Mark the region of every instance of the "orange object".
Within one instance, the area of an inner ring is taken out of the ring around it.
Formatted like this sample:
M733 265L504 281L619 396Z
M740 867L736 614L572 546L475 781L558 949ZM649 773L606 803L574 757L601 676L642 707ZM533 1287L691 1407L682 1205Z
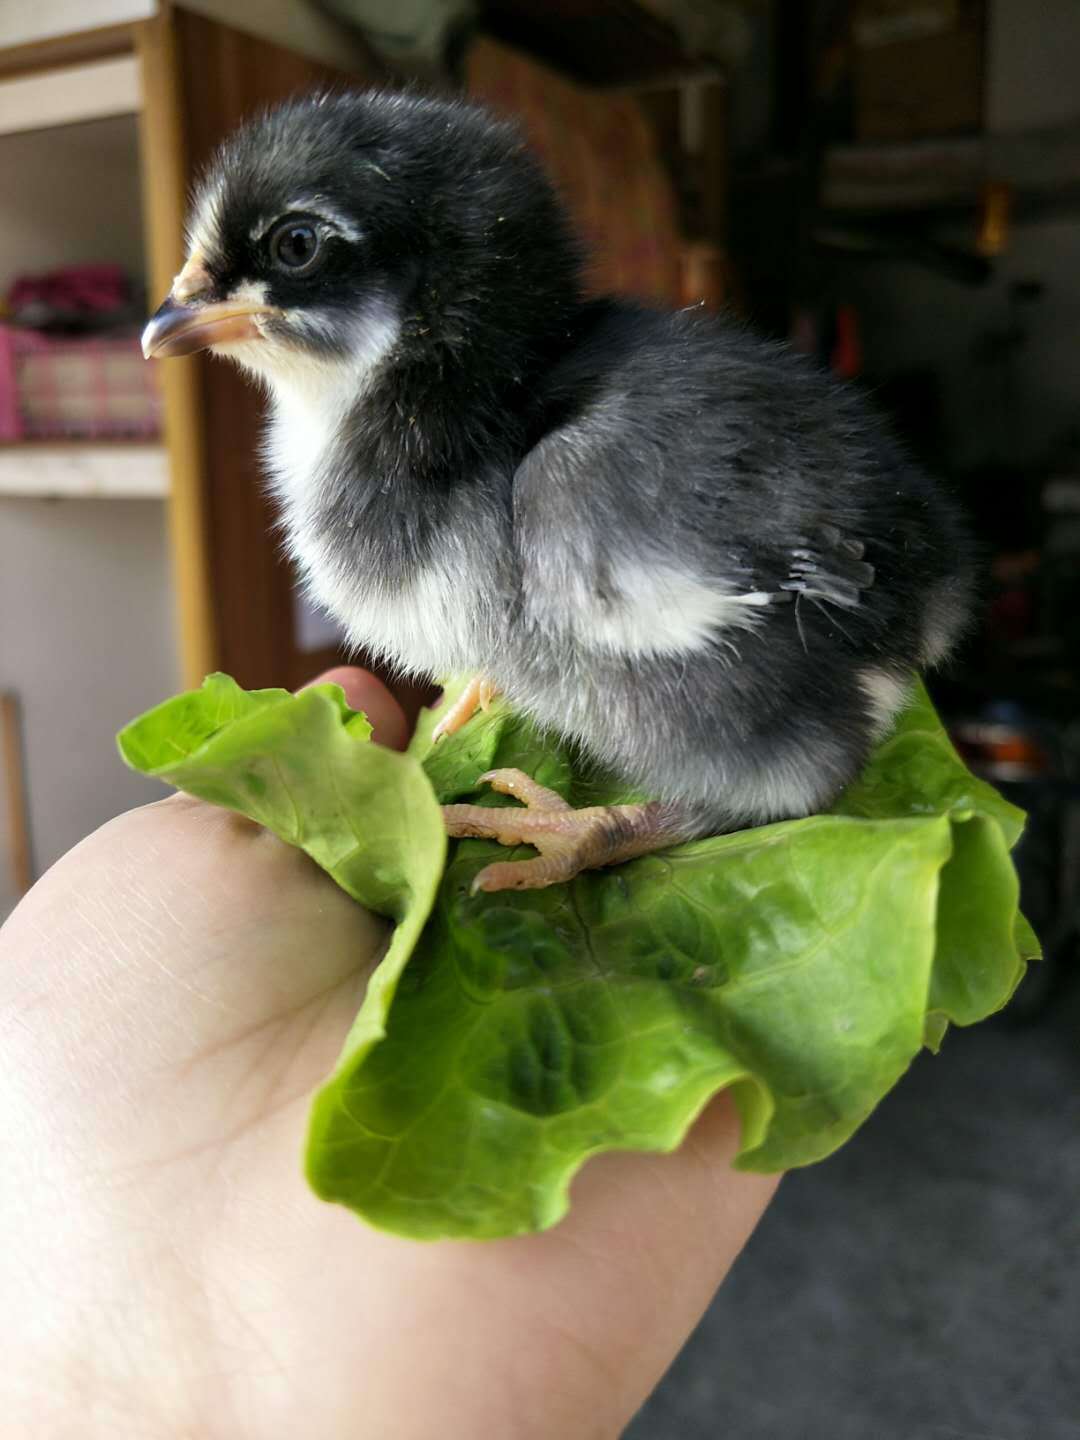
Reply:
M728 270L725 254L721 248L707 241L691 241L682 246L682 284L681 303L685 306L700 304L715 310L721 308L729 298Z
M838 375L846 379L853 379L861 373L863 360L861 338L857 312L853 305L843 304L838 307L836 315L836 336L831 358L831 368Z
M1002 254L1008 247L1011 228L1012 192L1010 185L992 181L983 187L980 202L980 216L976 247L979 254L989 258Z

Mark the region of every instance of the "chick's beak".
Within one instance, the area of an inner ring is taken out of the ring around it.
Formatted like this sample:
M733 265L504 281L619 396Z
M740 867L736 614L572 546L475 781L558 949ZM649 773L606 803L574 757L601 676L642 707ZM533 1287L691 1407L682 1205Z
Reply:
M163 358L187 355L214 345L265 338L257 321L279 315L281 311L264 303L237 300L192 304L179 303L171 294L150 319L142 334L142 347L145 358Z

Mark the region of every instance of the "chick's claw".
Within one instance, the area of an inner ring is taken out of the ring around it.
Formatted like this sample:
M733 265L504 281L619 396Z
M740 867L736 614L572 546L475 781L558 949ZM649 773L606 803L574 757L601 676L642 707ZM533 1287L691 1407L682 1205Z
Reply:
M481 778L498 791L524 800L523 807L489 807L474 805L447 805L442 808L449 836L493 839L507 848L528 843L540 853L535 860L493 863L479 872L471 885L472 893L542 888L573 879L581 871L615 864L670 845L677 839L664 806L653 804L631 804L572 809L564 799L518 770L506 769L489 772Z
M487 772L479 777L479 783L487 783L493 790L520 800L531 809L551 811L567 811L571 809L569 802L556 792L542 785L518 769L498 769Z
M449 734L454 734L472 719L478 709L487 712L496 693L494 687L490 681L477 676L472 679L458 698L434 728L432 739L436 742Z

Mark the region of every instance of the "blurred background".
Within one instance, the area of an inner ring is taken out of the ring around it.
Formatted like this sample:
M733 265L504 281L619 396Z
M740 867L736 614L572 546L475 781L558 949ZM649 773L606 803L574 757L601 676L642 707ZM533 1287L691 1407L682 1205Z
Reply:
M765 1224L675 1368L631 1427L633 1440L667 1437L1050 1440L1080 1437L1080 1380L1073 1352L1080 1329L1080 1004L1076 983L1080 896L1080 5L1074 0L231 0L41 0L0 6L0 848L0 919L37 874L106 818L157 793L115 760L112 735L132 715L219 667L247 685L297 685L341 656L335 627L301 602L275 535L255 456L260 400L226 367L198 357L161 367L142 363L137 333L180 265L187 188L216 142L252 109L319 83L378 83L463 91L520 120L560 188L593 257L589 283L665 304L725 308L872 392L916 454L963 498L984 546L986 581L978 627L933 692L965 757L1032 814L1019 859L1026 908L1047 949L1005 1020L949 1039L941 1056L920 1061L857 1139L831 1161L789 1178Z

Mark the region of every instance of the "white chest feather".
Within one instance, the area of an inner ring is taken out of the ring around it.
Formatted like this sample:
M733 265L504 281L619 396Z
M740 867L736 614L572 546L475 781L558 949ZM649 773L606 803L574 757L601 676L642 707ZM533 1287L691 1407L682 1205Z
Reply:
M324 501L329 487L339 484L340 447L336 444L344 420L353 408L350 398L326 388L315 395L277 391L267 437L266 456L275 495L279 500L291 555L311 596L343 626L351 646L381 655L398 669L441 676L475 668L482 662L476 646L481 619L469 557L452 549L405 583L393 584L364 561L365 537L357 533L353 549L327 528Z
M303 509L305 498L311 497L317 488L324 459L345 415L329 407L276 400L266 439L266 460L275 494L286 507Z
M402 671L424 673L438 677L481 669L485 659L478 641L482 628L478 607L469 592L469 577L432 566L416 576L413 581L392 591L365 583L360 575L329 579L318 563L309 570L312 593L344 625L350 644L377 654Z

